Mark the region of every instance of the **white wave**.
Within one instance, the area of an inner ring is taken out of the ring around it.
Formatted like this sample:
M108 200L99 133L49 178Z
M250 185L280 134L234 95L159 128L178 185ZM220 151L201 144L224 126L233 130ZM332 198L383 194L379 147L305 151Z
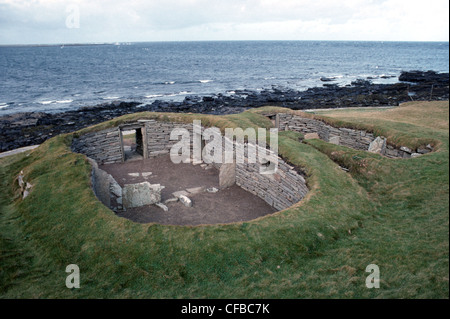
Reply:
M70 103L74 101L72 100L59 100L55 101L55 103L62 104L66 103Z
M167 94L165 94L165 96L170 97L174 97L176 96L189 94L191 92L186 91L182 91L182 92Z
M41 101L38 103L45 105L51 104L55 102L53 101Z
M6 103L0 103L0 109L8 107L8 104Z
M147 98L152 98L163 97L163 95L159 94L152 94L154 95L150 95L144 96Z
M175 84L177 82L173 81L167 81L165 82L164 83L164 84L169 85Z
M208 83L214 81L212 80L199 80L200 83Z
M119 97L113 96L109 96L107 97L103 97L104 100L115 100L121 98Z

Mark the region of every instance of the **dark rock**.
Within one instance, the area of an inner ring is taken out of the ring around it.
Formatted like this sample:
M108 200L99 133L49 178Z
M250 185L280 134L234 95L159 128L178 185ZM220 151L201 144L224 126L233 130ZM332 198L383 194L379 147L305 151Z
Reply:
M25 146L42 143L47 139L59 134L70 132L127 114L145 111L172 112L177 113L197 113L221 115L239 113L251 107L259 107L267 105L281 106L293 109L304 109L367 106L395 106L412 99L408 93L415 92L414 100L448 100L449 94L448 84L449 80L448 73L440 74L431 71L425 72L424 71L403 72L400 77L403 81L393 84L374 84L369 81L360 79L344 87L331 83L324 83L322 87L316 87L303 91L297 91L274 86L270 89L255 91L246 89L242 90L235 90L235 94L231 95L218 94L201 97L197 96L186 96L182 102L177 102L156 100L150 104L143 105L138 102L130 102L118 101L83 107L77 110L54 114L39 112L17 113L0 117L0 152L6 151Z
M204 102L210 102L214 101L214 97L210 96L204 96L203 99Z
M351 82L351 85L354 86L368 86L372 85L372 82L367 80L362 79L358 79L356 80Z
M399 77L399 81L416 83L427 82L435 82L436 84L441 83L446 83L448 84L449 77L448 73L438 73L434 71L412 71L408 72L402 72L400 76Z

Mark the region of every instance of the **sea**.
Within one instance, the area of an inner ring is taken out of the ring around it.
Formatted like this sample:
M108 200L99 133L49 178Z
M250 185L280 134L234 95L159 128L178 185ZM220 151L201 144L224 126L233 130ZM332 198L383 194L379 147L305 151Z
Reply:
M54 113L116 101L134 101L145 104L158 100L182 101L188 95L205 96L221 93L232 95L237 90L250 90L257 91L270 88L289 89L300 91L325 84L320 78L328 78L338 85L346 85L357 79L369 79L374 83L396 83L402 71L420 70L425 71L449 72L449 42L363 42L341 41L212 41L208 42L163 42L22 46L0 46L0 116L20 112L40 111Z

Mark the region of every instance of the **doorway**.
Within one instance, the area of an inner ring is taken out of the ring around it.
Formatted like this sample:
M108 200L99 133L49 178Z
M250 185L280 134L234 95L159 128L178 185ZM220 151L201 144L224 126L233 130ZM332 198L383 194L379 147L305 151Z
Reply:
M139 126L126 126L121 128L121 138L123 153L123 161L127 161L140 160L144 159L145 149L144 136L143 132L145 127Z

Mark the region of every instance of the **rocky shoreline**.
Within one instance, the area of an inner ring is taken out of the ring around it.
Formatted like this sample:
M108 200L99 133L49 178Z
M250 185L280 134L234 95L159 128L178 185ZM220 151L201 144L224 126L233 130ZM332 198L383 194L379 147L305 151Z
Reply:
M56 135L74 131L127 114L145 111L185 113L197 113L221 115L239 113L250 108L269 105L287 107L295 110L329 108L380 106L396 106L400 103L415 100L449 100L449 73L411 71L402 73L399 77L399 82L394 84L374 84L368 79L360 79L344 87L333 84L334 79L330 78L322 79L324 83L323 87L311 88L305 91L298 91L274 87L260 91L246 90L235 90L233 95L229 95L220 93L208 96L188 96L181 102L174 102L157 100L150 104L143 105L137 102L115 102L81 108L77 110L54 114L41 112L17 113L0 117L0 153L21 147L39 144Z

